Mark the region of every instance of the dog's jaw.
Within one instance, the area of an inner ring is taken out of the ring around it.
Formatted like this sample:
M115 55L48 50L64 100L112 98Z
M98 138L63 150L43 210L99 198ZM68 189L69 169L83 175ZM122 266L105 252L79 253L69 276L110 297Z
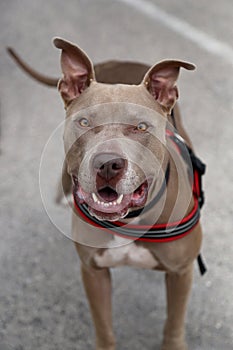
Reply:
M118 193L113 189L107 186L98 191L89 193L90 192L85 192L79 183L76 177L73 176L73 192L74 198L77 204L86 204L88 208L89 213L93 216L102 221L116 221L125 217L126 217L130 209L136 208L144 206L147 200L148 195L149 185L148 181L146 180L133 192L128 194Z

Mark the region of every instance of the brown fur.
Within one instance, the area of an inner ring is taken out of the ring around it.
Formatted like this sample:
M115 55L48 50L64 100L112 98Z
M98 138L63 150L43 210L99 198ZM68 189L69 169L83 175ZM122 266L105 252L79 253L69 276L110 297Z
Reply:
M73 237L77 240L75 244L82 263L82 276L96 331L96 350L115 350L115 340L112 328L111 283L110 267L118 266L123 264L132 266L162 270L166 272L167 304L167 318L164 330L164 337L162 350L187 350L185 339L184 323L186 308L192 282L192 270L193 262L200 250L202 235L200 224L188 235L181 239L166 243L129 242L127 245L108 248L112 239L110 234L88 225L75 214L73 220ZM164 118L170 120L170 110L174 108L175 123L180 135L185 139L187 144L192 147L191 142L183 126L179 109L176 103L178 92L176 85L180 66L189 69L193 69L192 65L176 61L166 61L154 66L150 70L147 65L130 62L119 62L115 61L102 63L94 66L82 50L72 44L56 38L55 45L63 51L61 60L63 76L58 85L67 111L67 119L72 114L92 105L107 102L125 102L135 103L140 106L152 108ZM169 219L177 198L177 173L175 161L171 159L171 172L164 209L157 222L164 222ZM48 78L31 69L11 49L10 53L27 73L40 82L52 86L57 85L58 79ZM63 169L63 190L65 194L69 193L71 186L70 176L67 172L67 164L70 168L70 160L68 156ZM184 176L181 197L185 201L190 191L187 180ZM153 222L154 213L149 213L140 218L144 222ZM78 154L74 147L71 157L83 157L82 152ZM186 207L188 213L194 204L192 199ZM61 190L57 197L57 201L61 200L62 195ZM85 141L81 147L88 147L88 140ZM174 214L179 220L179 210ZM112 86L99 83L116 84ZM151 149L156 152L154 147L152 144ZM165 153L165 159L170 156ZM79 163L74 166L79 169ZM104 136L100 132L100 138Z

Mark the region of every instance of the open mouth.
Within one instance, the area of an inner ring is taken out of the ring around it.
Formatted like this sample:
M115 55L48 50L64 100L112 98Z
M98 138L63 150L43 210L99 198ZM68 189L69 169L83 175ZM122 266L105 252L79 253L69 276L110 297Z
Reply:
M86 204L91 215L96 217L97 219L102 220L115 221L125 217L128 213L131 208L140 207L144 206L146 202L148 193L148 180L144 181L133 193L127 194L119 193L112 187L107 185L97 190L96 192L88 193L84 191L78 182L77 178L73 176L73 193L76 203L81 204Z

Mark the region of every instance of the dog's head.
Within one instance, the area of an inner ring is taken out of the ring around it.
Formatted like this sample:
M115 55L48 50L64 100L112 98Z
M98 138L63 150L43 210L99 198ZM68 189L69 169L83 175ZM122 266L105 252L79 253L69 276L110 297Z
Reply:
M64 136L64 141L68 171L72 178L74 195L77 202L87 204L90 213L100 220L114 221L124 217L135 208L142 207L150 200L159 174L164 167L167 160L165 133L167 118L178 97L178 90L176 84L181 66L191 71L195 68L192 64L180 61L171 60L163 61L153 66L147 73L140 85L125 85L121 84L111 85L96 82L93 64L84 52L74 45L61 39L55 39L54 43L56 47L62 50L61 59L61 66L63 75L58 84L58 88L64 101L67 114Z

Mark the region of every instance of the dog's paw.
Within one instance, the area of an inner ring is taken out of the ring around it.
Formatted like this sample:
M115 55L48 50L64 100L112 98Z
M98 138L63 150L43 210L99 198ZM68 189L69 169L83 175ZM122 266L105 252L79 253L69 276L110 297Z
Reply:
M111 342L111 344L104 346L98 346L97 344L96 349L97 350L116 350L115 341Z
M169 342L164 343L166 342L164 342L162 346L161 350L188 350L188 347L186 343L184 342L173 341Z

